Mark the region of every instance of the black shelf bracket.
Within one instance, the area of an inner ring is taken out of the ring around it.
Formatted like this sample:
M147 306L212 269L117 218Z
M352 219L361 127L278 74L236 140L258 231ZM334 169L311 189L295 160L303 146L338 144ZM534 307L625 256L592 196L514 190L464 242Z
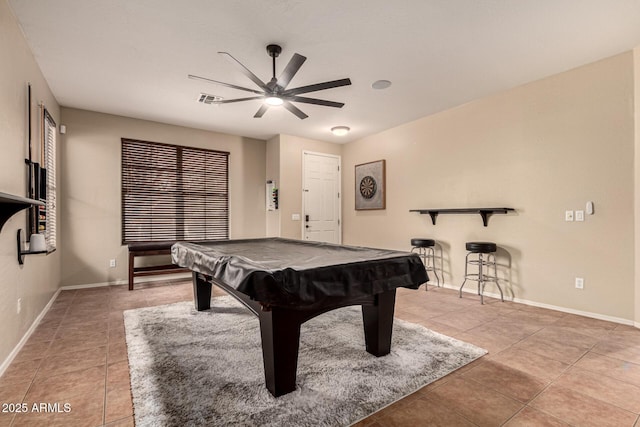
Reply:
M22 265L24 264L24 255L46 254L49 252L45 250L43 251L24 251L22 248L22 239L21 232L22 234L22 229L18 229L17 234L17 255L19 264Z
M6 222L14 215L22 210L29 208L32 206L45 206L43 202L36 200L17 196L0 192L0 231L1 231ZM21 266L24 262L24 255L39 254L47 253L47 251L23 251L22 246L21 229L18 229L17 236L17 251L18 261Z
M436 219L438 215L439 212L437 211L430 211L428 212L431 218L433 226L434 225L436 224Z
M4 225L13 215L22 210L30 207L33 205L44 206L44 203L38 200L21 197L0 192L0 232Z
M454 208L432 209L418 209L410 210L410 212L417 212L421 214L429 214L433 225L435 225L437 216L442 213L449 214L480 214L484 226L487 227L489 217L494 214L506 214L516 209L511 208L499 207L501 208Z

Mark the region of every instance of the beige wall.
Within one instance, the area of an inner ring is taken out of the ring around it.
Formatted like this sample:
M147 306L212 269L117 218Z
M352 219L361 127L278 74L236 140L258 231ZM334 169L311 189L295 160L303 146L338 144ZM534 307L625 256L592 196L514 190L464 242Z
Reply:
M55 120L59 123L60 113L58 105L42 75L7 3L3 0L0 5L0 64L0 192L23 196L27 196L27 172L24 159L28 157L28 107L32 114L33 160L38 161L40 155L39 146L41 138L39 125L40 113L39 103L43 102ZM26 210L14 215L0 231L0 373L7 358L56 291L60 281L60 251L47 255L27 256L23 266L19 266L17 259L16 234L18 229L26 230ZM32 84L32 104L27 106L27 82ZM19 297L23 303L21 313L17 315L17 301Z
M635 148L634 164L635 178L634 176L635 223L634 233L635 239L635 319L635 326L640 328L640 259L638 255L640 254L640 47L633 50L634 66L634 122L635 126L634 130L635 142L634 148Z
M64 286L122 281L127 279L127 248L121 245L121 137L221 150L230 152L230 238L261 237L265 236L265 197L264 186L266 141L241 137L74 109L62 108L62 118L67 130L62 146L61 219L65 244L62 250L62 282ZM109 268L109 259L117 259L117 268Z
M302 151L307 151L327 154L342 155L342 145L314 140L288 135L280 135L280 181L279 185L280 191L280 237L302 239L302 222L291 220L293 213L302 214Z
M346 145L343 151L343 210L345 243L408 249L411 237L433 237L444 244L446 282L459 287L462 281L465 254L464 243L471 240L495 241L499 247L500 274L509 293L520 299L628 320L634 319L634 151L633 98L633 55L629 52L581 68L557 75L400 126ZM382 211L355 211L353 165L386 158L387 174L387 209ZM515 207L516 215L494 215L485 229L479 216L441 215L433 226L428 215L409 213L409 209L476 207ZM583 209L589 199L595 203L595 215L586 217L585 222L564 222L564 211ZM585 278L584 290L574 289L574 277ZM486 291L495 292L496 288L490 283Z
M280 136L278 135L267 141L266 156L266 173L265 180L271 180L276 182L276 186L280 186ZM266 237L280 237L280 209L275 210L266 212ZM266 196L266 189L265 191L265 198Z

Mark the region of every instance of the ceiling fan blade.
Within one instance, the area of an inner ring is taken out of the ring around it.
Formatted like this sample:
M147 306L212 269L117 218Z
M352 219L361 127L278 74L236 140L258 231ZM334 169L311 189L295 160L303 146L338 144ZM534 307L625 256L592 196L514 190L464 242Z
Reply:
M231 88L241 90L258 94L263 94L263 92L256 90L242 87L214 80L198 76L192 75L188 75L189 80L190 79L204 81L206 82L215 84L220 85Z
M344 86L351 85L351 82L349 78L344 78L346 79L342 79L315 84L286 90L281 94L285 96L294 95L323 90Z
M254 118L261 118L268 109L269 107L269 105L265 103L260 107L256 113L255 112Z
M295 53L279 77L277 81L278 86L282 89L285 89L303 64L307 58L304 56Z
M223 104L239 102L251 100L260 99L264 99L264 97L262 96L256 96L254 97L249 97L232 99L216 101L213 102L213 104Z
M306 119L308 116L290 102L285 100L283 104L283 105L286 109L294 114L301 119Z
M329 101L320 99L304 97L296 96L287 96L286 99L290 101L296 102L300 102L310 104L326 106L331 107L341 108L346 104L339 102Z
M247 68L239 61L227 52L218 52L219 54L226 55L237 68L246 76L251 80L259 87L266 91L268 90L267 85Z

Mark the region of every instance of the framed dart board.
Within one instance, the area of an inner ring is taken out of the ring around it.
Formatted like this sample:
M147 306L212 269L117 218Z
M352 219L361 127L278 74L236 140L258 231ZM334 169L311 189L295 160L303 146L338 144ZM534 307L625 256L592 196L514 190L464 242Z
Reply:
M355 166L355 210L364 210L385 209L386 205L385 170L385 160L380 160Z

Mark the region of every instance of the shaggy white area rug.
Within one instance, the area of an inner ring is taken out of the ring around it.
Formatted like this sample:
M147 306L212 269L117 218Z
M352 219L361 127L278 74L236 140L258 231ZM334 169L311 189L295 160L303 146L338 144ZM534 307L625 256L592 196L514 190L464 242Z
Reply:
M197 312L189 302L132 310L124 313L136 426L259 426L346 426L357 421L486 354L486 350L431 331L421 326L395 319L390 355L378 358L365 351L361 307L346 307L323 314L302 325L297 375L297 390L275 399L265 387L259 326L258 319L230 296L213 298L210 311Z

